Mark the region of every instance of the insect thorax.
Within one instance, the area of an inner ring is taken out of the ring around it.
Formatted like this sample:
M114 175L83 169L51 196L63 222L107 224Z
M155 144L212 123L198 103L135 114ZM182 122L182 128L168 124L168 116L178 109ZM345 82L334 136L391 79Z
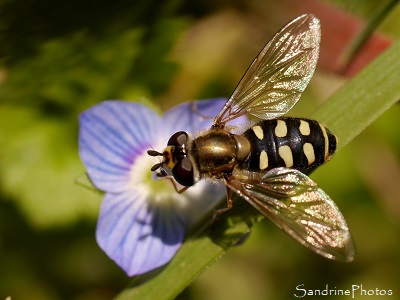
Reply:
M232 134L225 130L212 128L209 132L193 140L191 147L191 156L196 165L197 169L201 174L205 174L212 177L220 178L226 175L230 175L235 167L239 164L243 162L250 152L250 144L246 138L242 136Z
M221 130L211 130L210 132L195 139L192 144L191 148L191 152L198 169L201 174L205 174L207 173L213 176L217 176L232 169L236 163L235 154L235 142L232 134Z
M291 118L286 117L261 121L248 129L243 134L249 141L251 145L251 150L249 155L240 167L253 171L266 171L273 168L280 167L294 168L300 170L315 168L331 158L336 148L337 141L336 136L331 133L325 126L318 122L313 120L298 118Z

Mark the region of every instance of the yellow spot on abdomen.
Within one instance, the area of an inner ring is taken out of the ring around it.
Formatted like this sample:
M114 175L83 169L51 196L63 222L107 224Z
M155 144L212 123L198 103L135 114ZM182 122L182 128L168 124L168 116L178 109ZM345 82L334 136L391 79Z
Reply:
M268 156L266 152L266 151L263 150L260 154L259 161L259 166L260 170L263 170L267 168L268 166Z
M324 150L324 157L326 161L328 159L329 149L329 141L327 133L325 127L321 124L319 123L321 129L323 134L325 145L323 146L325 147Z
M300 124L299 129L301 134L305 136L311 135L310 134L310 126L308 122L303 120L300 120Z
M282 120L277 120L277 126L275 128L275 135L278 137L285 137L287 134L287 129L286 122Z
M308 161L308 165L310 165L315 162L315 154L313 146L311 143L305 143L303 146L303 151Z
M259 126L253 126L252 129L257 137L258 138L261 140L263 140L264 136L263 129Z
M293 166L293 158L292 151L290 147L286 145L279 147L278 152L280 157L284 160L286 167L290 168L291 167Z

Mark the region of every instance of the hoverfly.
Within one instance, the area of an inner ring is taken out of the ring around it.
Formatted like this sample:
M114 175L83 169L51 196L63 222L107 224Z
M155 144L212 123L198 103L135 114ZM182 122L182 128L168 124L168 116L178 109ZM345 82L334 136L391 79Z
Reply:
M171 136L164 151L148 150L150 156L162 156L162 161L152 167L152 171L158 171L157 176L173 179L184 187L181 191L193 185L202 178L217 179L227 186L227 209L232 208L232 191L247 201L261 213L297 241L324 257L339 261L352 261L355 254L352 238L345 220L338 208L328 195L318 187L316 183L303 173L316 167L329 160L336 149L337 139L326 127L317 121L301 118L280 117L290 110L300 97L311 78L318 59L320 39L320 21L312 15L306 14L295 18L274 35L254 60L240 81L232 95L215 118L211 128L195 137L189 136L186 132L180 131ZM232 133L230 128L226 123L243 115L249 115L262 119L240 134Z

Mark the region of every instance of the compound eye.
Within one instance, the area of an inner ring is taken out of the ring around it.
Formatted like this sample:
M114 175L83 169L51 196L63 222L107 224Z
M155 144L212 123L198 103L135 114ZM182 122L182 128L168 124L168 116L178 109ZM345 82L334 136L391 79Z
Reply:
M170 146L174 146L181 147L182 145L186 145L186 144L188 140L188 135L186 132L180 131L172 135L169 140L167 145Z
M172 173L174 178L177 182L183 186L190 186L194 185L194 171L192 163L188 157L184 157L176 164L172 170Z

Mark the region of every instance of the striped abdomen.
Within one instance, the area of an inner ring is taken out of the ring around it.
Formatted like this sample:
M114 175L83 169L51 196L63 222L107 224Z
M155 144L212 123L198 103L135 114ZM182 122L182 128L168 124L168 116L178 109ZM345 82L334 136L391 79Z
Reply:
M253 171L265 171L273 168L280 167L294 168L300 170L310 169L318 166L330 159L336 149L337 139L328 129L317 121L298 118L285 118L287 117L262 121L256 124L244 132L243 134L249 141L251 145L251 152L241 166L246 169Z

